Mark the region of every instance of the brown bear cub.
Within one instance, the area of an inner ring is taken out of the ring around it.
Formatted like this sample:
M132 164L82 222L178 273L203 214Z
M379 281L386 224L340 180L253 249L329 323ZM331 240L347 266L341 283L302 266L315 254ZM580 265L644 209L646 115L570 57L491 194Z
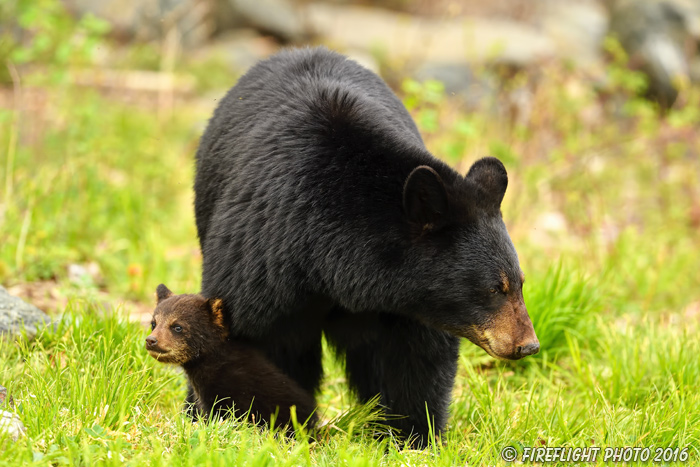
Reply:
M219 299L207 299L200 295L191 294L175 295L162 283L157 289L157 304L151 325L152 332L146 339L146 348L151 356L161 362L181 365L185 371L194 394L195 407L200 415L206 417L210 414L224 418L231 412L237 417L247 414L249 420L270 425L273 418L275 427L291 427L290 407L295 406L298 421L312 427L317 420L315 413L315 400L311 395L269 361L260 351L239 341L228 339L230 324L226 322Z

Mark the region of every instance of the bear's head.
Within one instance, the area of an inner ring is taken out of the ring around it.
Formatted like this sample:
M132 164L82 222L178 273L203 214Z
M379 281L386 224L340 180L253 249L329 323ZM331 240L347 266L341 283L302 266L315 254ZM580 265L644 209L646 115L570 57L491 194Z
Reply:
M225 320L220 299L207 299L200 295L191 294L175 295L162 283L157 288L157 306L154 312L151 324L151 333L146 339L146 349L152 357L162 362L183 365L200 357L216 351L227 338L228 330Z
M496 358L517 359L539 352L539 343L525 305L522 290L524 279L516 252L503 221L500 208L508 182L506 169L497 158L488 157L475 162L466 176L445 183L435 170L427 166L419 166L407 177L403 192L403 206L410 228L413 267L422 275L416 304L424 309L416 317L430 325L468 339Z

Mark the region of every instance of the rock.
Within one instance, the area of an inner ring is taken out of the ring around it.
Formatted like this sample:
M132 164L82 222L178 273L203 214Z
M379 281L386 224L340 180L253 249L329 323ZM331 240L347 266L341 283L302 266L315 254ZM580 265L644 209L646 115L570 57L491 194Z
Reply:
M27 430L17 415L11 412L0 410L0 431L8 433L13 441L17 441L19 437L25 434Z
M79 17L88 13L106 20L111 24L113 34L126 39L157 40L163 40L169 32L173 31L177 33L180 43L187 47L198 46L208 39L214 27L214 22L211 2L200 0L62 0L68 10Z
M66 7L77 16L91 14L106 20L111 24L113 34L124 39L151 40L163 41L171 33L176 33L179 44L191 49L203 45L216 33L223 33L240 28L254 28L261 32L271 35L285 42L299 42L308 38L307 28L297 4L290 0L64 0Z
M645 72L649 78L648 96L659 103L662 108L669 108L676 100L678 93L676 81L690 78L689 58L686 54L686 44L693 40L691 33L686 24L686 10L676 3L671 1L645 0L618 0L611 11L610 32L617 37L630 58L630 65Z
M345 49L343 52L349 59L354 61L373 72L377 74L381 73L380 66L376 59L369 52L357 49Z
M342 51L348 48L380 53L396 64L418 64L429 60L441 63L460 63L496 61L524 65L555 54L556 48L552 40L535 28L515 21L473 17L462 17L447 19L425 18L377 8L355 5L339 5L320 3L310 3L304 7L305 16L312 31L318 34L325 44Z
M221 35L215 38L206 45L198 49L195 56L202 60L212 56L222 59L232 73L231 87L235 82L233 78L243 73L259 61L271 55L278 50L279 46L272 38L262 36L255 30L247 28L242 28Z
M308 37L307 31L300 12L296 4L288 0L227 0L233 8L234 13L244 19L247 24L262 32L273 35L285 42L300 42Z
M51 323L51 319L42 311L36 307L23 301L19 298L11 295L0 285L0 337L12 337L20 335L23 328L26 332L28 339L33 339L40 328Z
M15 441L26 432L26 428L16 414L4 410L0 410L0 430L9 433L11 438ZM7 395L7 389L1 386L0 387L0 407L5 406ZM12 402L12 397L7 404L8 408L14 408Z
M568 0L564 2L555 0L547 2L541 2L535 25L543 30L554 41L558 57L582 66L599 63L601 56L601 46L608 30L608 15L605 9L599 2L588 0Z
M477 77L469 63L441 63L429 61L421 65L412 73L413 77L419 81L436 80L444 84L446 95L455 96L461 100L466 109L473 110L493 104L498 93L498 86L496 82L486 80L482 77Z

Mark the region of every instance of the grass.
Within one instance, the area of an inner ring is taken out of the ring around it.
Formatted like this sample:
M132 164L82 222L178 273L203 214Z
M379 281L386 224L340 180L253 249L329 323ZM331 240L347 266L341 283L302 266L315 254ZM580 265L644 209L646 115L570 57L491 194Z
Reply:
M467 113L435 83L406 82L400 91L432 150L463 173L476 158L492 153L505 161L511 179L502 210L526 275L525 299L543 348L540 354L515 363L496 362L467 341L462 347L448 430L439 444L423 451L401 450L390 440L378 441L373 435L383 427L373 406L356 406L349 394L340 365L327 350L323 356L326 375L318 400L324 418L332 421L313 443L303 438L290 440L234 421L193 425L180 412L185 390L183 374L152 359L142 350L146 329L126 319L130 305L112 306L126 300L152 306L154 288L162 281L178 293L199 290L200 260L192 210L193 153L215 101L201 97L235 82L220 70L205 74L201 64L177 63L177 69L196 77L198 93L165 109L153 95L111 95L71 84L66 71L85 66L95 45L111 47L99 37L100 24L90 20L76 25L64 18L45 34L47 44L70 43L80 61L36 47L3 57L18 61L24 56L47 72L21 73L19 82L2 73L0 124L0 280L4 286L49 282L71 301L52 310L61 325L44 331L32 343L0 341L0 383L8 387L29 433L15 443L0 434L0 465L457 465L502 465L501 448L541 446L669 446L689 449L691 466L700 460L700 267L700 142L696 139L700 89L684 89L680 103L665 116L634 96L640 77L625 70L617 58L610 64L608 88L596 89L584 73L551 63L536 82L527 72L517 76L478 111ZM508 97L514 89L529 93L529 106L515 109ZM97 265L97 271L76 278L68 269L73 265ZM159 60L136 50L137 60L157 70ZM22 20L31 24L34 6L12 3L29 11ZM11 49L0 40L0 55Z
M47 116L42 111L53 112L51 126L40 139L18 148L11 176L14 194L5 205L5 226L18 225L28 228L4 229L5 241L0 254L0 272L23 281L52 279L65 282L67 275L66 264L98 262L105 284L110 284L111 291L126 297L143 299L151 295L154 283L161 279L177 290L194 290L199 263L191 208L192 153L196 136L195 128L173 119L165 130L156 123L151 112L110 104L110 111L104 112L105 101L95 93L74 89L64 89L65 93L56 92L55 108L38 110L37 120ZM3 133L0 148L11 144L11 135Z
M124 319L118 311L108 313L86 303L72 303L56 329L46 329L30 344L1 343L3 359L0 376L18 400L17 411L29 429L29 435L15 443L0 439L4 447L0 459L1 465L94 465L146 465L263 465L389 465L396 464L473 465L494 464L502 447L509 446L696 446L700 435L700 395L697 390L700 367L692 358L700 350L698 340L680 323L622 323L617 327L606 327L600 318L597 325L604 330L592 346L583 346L575 338L567 337L568 355L554 362L541 358L525 364L486 366L470 356L471 347L464 348L455 389L450 430L445 434L444 445L423 451L399 450L392 442L375 440L371 433L381 428L371 410L322 398L321 407L331 426L312 443L303 438L289 440L233 420L209 424L193 424L180 412L185 382L181 373L152 359L142 349L144 329ZM324 394L348 391L342 382L324 387ZM331 365L329 380L338 375L340 367ZM337 418L329 404L347 411Z

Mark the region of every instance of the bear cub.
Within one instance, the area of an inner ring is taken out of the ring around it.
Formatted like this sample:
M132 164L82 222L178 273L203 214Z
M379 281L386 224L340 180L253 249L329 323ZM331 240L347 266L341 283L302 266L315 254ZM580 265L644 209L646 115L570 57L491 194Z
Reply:
M269 426L274 418L274 426L291 428L290 408L295 405L298 422L313 426L317 421L314 397L265 358L258 350L239 341L229 339L230 323L226 322L220 299L207 299L200 295L191 294L175 295L163 283L157 287L157 304L151 325L152 332L146 339L146 349L152 357L161 362L181 365L187 376L194 395L193 400L197 412L206 418L210 414L224 418L233 411L234 416L239 417L247 414L249 420L255 423L262 422Z

